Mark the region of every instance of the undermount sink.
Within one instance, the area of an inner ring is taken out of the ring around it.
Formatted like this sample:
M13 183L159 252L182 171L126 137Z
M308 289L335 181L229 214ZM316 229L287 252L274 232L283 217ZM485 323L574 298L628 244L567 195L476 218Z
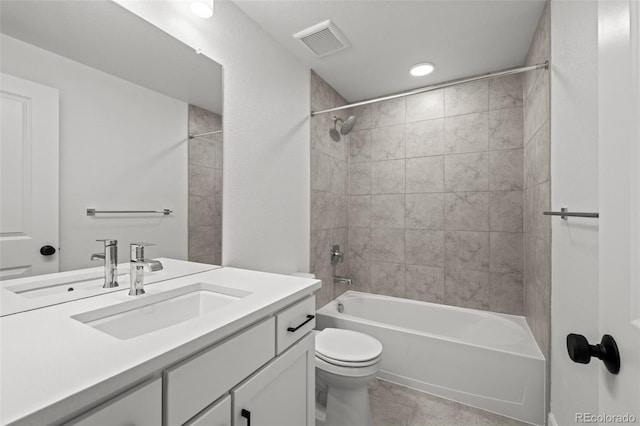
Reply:
M140 296L135 300L96 310L72 316L76 320L112 336L124 340L136 337L193 319L207 314L237 301L252 293L244 291L207 283L198 283L152 295Z
M86 273L69 276L60 276L39 280L35 282L12 286L8 286L7 289L24 297L31 298L36 298L74 292L82 292L88 290L92 290L101 288L104 281L104 272L100 271L92 271ZM118 270L118 281L121 287L128 287L129 284L128 271L124 270Z

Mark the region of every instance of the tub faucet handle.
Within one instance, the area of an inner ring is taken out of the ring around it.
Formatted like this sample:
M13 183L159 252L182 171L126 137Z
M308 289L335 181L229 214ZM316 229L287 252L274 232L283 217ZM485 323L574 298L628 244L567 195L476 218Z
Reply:
M342 263L344 260L344 253L340 250L340 246L338 245L333 245L330 252L331 256L331 265L335 267L338 263Z

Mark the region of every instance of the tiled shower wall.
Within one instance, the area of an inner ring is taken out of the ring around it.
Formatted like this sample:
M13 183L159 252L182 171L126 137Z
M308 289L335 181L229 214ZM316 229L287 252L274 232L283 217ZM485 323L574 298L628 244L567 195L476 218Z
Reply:
M222 167L223 133L211 135L190 139L188 149L188 183L189 187L188 212L188 260L197 262L221 265L222 203ZM189 104L188 123L189 134L198 134L222 129L222 116Z
M336 267L335 275L346 275L348 259L348 153L349 135L341 135L329 132L333 127L333 114L324 114L311 118L311 272L323 281L323 286L316 294L316 304L319 308L347 289L344 285L333 286L333 269L330 262L330 247L337 243L345 254L345 262ZM316 111L342 105L347 103L337 92L316 74L311 72L311 108ZM349 111L338 111L335 115L343 119L349 115Z
M541 215L543 211L550 210L550 74L549 70L530 71L524 75L524 143L525 207L524 211L525 237L525 315L538 344L547 359L549 355L550 330L551 320L550 315L551 293L551 226L550 217ZM547 3L528 53L526 61L527 65L546 62L550 57L550 7Z
M350 144L349 257L350 274L355 278L357 290L472 308L517 314L523 314L524 235L523 230L522 76L509 77L476 82L357 108L354 112L358 119Z

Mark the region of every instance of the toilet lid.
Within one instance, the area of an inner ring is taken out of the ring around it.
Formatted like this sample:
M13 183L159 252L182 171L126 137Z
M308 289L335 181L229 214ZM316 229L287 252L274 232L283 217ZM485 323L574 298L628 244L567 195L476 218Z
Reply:
M382 344L376 339L366 334L350 330L327 328L316 334L316 353L327 361L333 360L354 363L359 363L376 359L382 354Z

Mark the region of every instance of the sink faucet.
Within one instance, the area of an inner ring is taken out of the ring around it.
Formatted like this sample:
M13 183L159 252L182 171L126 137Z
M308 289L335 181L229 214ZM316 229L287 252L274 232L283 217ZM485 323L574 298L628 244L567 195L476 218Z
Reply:
M163 265L159 261L152 259L144 259L144 247L155 245L148 243L130 243L130 287L129 296L135 296L145 294L144 285L144 271L153 272L163 270Z
M90 260L104 260L104 281L103 288L112 288L120 286L117 281L117 240L109 239L99 239L95 241L104 243L104 253L93 253Z

